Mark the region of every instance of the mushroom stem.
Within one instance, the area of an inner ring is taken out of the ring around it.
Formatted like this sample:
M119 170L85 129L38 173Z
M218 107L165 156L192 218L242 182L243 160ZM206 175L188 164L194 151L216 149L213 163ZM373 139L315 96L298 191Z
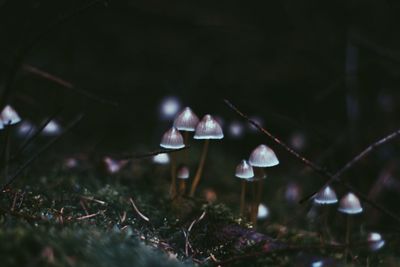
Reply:
M345 265L347 265L348 251L350 243L350 233L351 219L349 215L347 215L346 228L346 232L345 247L345 251L344 255Z
M257 201L256 205L258 209L259 204L261 203L263 191L263 186L264 182L262 178L261 180L260 180L256 182L257 188L257 193L256 197L257 195L256 201Z
M8 182L8 173L10 150L10 125L9 123L5 125L5 144L3 158L4 156L4 172L5 182Z
M200 181L204 166L207 154L209 144L209 140L207 138L204 143L203 148L202 154L201 156L199 165L195 175L194 179L192 183L190 192L189 196L192 197L194 196L196 189Z
M172 199L175 198L176 194L176 158L175 153L171 153L171 180L170 195Z
M186 188L186 181L184 179L180 179L179 184L179 195L182 196L185 194Z
M240 216L243 216L244 212L245 204L246 185L246 181L244 179L242 182L241 189L240 206Z
M184 142L185 146L188 146L189 144L189 133L188 131L184 131L184 135L183 133L184 138ZM183 152L184 160L184 162L185 160L188 165L189 161L189 159L188 155L189 157L188 149L185 149Z
M257 189L256 182L253 182L252 185L252 189L253 199L251 209L250 219L253 224L254 227L256 227L257 219L258 208L257 203Z

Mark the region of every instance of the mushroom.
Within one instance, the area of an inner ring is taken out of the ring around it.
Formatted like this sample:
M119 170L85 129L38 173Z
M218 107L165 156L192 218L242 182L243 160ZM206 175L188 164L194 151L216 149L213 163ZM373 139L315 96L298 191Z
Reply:
M194 113L190 107L186 107L177 115L173 123L173 126L183 133L184 141L185 145L188 146L189 144L189 134L190 132L194 132L199 121L199 120L198 116ZM182 153L182 155L186 162L188 162L188 150L185 150L183 155Z
M321 190L315 195L314 199L314 203L320 206L324 206L322 217L324 227L328 236L330 235L328 225L328 219L329 211L328 206L330 206L337 203L338 201L337 196L335 192L330 186L327 186Z
M2 111L0 115L3 127L9 125L11 125L19 123L21 120L20 116L18 114L15 110L15 109L10 106L11 105L6 105Z
M189 179L190 173L189 167L188 167L185 165L181 165L178 169L177 173L177 177L179 180L179 195L181 196L185 194L186 186L186 180Z
M190 107L186 107L181 111L175 119L173 125L176 128L180 131L184 131L184 137L185 145L187 145L188 141L189 132L194 132L196 129L197 124L199 123L199 119L195 113L194 113Z
M205 140L198 168L194 177L190 192L190 196L193 197L197 187L200 181L205 162L209 144L209 139L223 139L224 135L222 129L220 125L211 115L207 114L202 119L198 124L195 131L194 138L200 140Z
M249 160L250 165L252 165L254 169L256 182L253 187L253 191L255 191L255 200L252 207L251 216L251 220L255 225L257 220L257 208L260 202L261 202L263 185L263 180L266 176L262 168L270 167L275 166L279 164L279 160L277 159L276 155L272 149L265 145L261 144L252 151Z
M4 155L4 161L5 159L4 168L4 175L7 179L8 174L8 170L10 151L11 142L10 141L10 131L11 125L18 124L21 120L21 119L17 112L10 105L6 105L3 109L0 114L0 129L2 129L6 128L5 142Z
M243 159L237 166L236 169L235 176L240 179L242 180L240 201L240 215L243 216L245 205L246 184L246 182L250 179L254 177L254 174L253 169L251 165L249 165L247 161Z
M369 233L367 238L368 244L369 249L372 251L376 251L380 249L384 246L385 242L385 241L379 233L375 232L370 232L372 233Z
M160 145L163 148L174 150L179 149L185 147L182 135L179 132L175 127L172 127L171 129L164 133ZM170 195L173 199L176 195L176 159L174 153L171 153L171 182Z
M344 256L345 258L345 262L347 262L348 248L350 241L350 229L351 219L350 217L357 214L362 213L363 209L357 196L350 192L343 197L341 199L339 203L338 211L343 213L346 214L347 218L346 229L346 247Z

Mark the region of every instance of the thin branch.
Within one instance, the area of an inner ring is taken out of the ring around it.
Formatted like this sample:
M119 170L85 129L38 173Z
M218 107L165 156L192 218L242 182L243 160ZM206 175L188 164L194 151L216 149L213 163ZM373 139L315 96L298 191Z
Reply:
M204 212L200 215L200 217L192 221L192 222L188 228L188 229L185 235L185 252L188 257L188 253L189 247L193 253L193 248L191 244L190 243L190 237L191 231L195 224L199 222L204 219L205 215L206 215L206 211L202 211Z
M225 99L224 102L234 111L240 116L245 119L259 130L270 138L276 143L297 159L304 164L308 166L323 177L330 179L334 179L339 182L349 190L356 194L360 199L381 212L387 216L400 223L400 219L399 216L387 209L381 205L369 199L368 196L358 190L349 183L341 180L340 177L334 178L334 175L329 172L325 169L310 160L299 154L279 139L273 135L254 121L250 119L247 115L242 112L228 100Z
M133 207L133 208L138 215L144 220L147 222L150 222L150 219L141 212L137 207L135 203L131 197L129 200Z
M62 137L80 122L83 117L82 113L70 123L68 124L60 135L56 137L51 140L41 148L30 158L23 164L17 170L7 181L1 188L0 191L1 192L15 181L23 171L27 168L37 159L45 152L50 148Z
M115 107L118 106L118 103L102 98L88 91L78 88L71 83L55 75L28 64L23 64L22 66L23 70L38 76L55 83L63 87L71 90L89 99L96 101L100 103L107 104Z
M0 109L2 109L7 103L12 91L14 81L17 74L25 58L36 44L46 36L50 32L54 30L60 25L64 23L70 19L84 12L103 0L93 0L86 3L74 10L61 16L60 16L58 20L50 24L46 27L29 41L25 44L21 44L17 50L15 54L15 58L10 68L9 73L6 78L4 88L0 96Z
M156 155L165 153L170 154L168 153L173 153L184 150L190 148L190 146L188 145L184 147L179 149L172 149L174 150L168 149L162 149L154 151L141 154L129 154L117 155L113 155L112 157L119 160L131 160L148 158Z
M302 203L308 200L318 193L318 191L333 183L334 181L338 181L340 177L342 181L343 180L342 175L351 168L358 162L369 155L372 152L378 148L378 147L391 141L400 135L400 129L397 130L371 144L351 160L344 165L339 171L334 174L332 178L331 178L318 190L307 196L300 201L300 203Z

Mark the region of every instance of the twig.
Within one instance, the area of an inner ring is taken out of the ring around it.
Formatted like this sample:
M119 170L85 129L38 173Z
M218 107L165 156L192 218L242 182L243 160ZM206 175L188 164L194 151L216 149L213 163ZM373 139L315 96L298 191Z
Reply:
M95 202L102 205L106 205L107 203L101 200L95 199L94 197L80 196L82 199Z
M23 70L38 76L55 83L63 87L71 90L89 99L96 101L100 103L107 104L115 107L118 106L118 103L102 98L88 91L78 88L70 82L67 81L57 76L56 76L38 68L28 64L23 64L22 66Z
M205 217L206 213L206 211L202 211L204 212L200 215L200 217L195 220L193 220L188 229L185 236L186 237L185 242L185 252L188 257L188 251L189 247L190 247L193 253L193 247L191 246L189 238L190 236L191 231L195 224L199 222Z
M148 158L159 154L168 153L173 153L190 148L190 146L185 146L185 147L178 149L170 150L172 149L162 149L154 151L141 154L131 154L117 155L113 155L112 157L119 160L128 160L141 159Z
M306 165L313 169L315 172L324 177L328 176L328 177L333 175L327 171L327 170L301 155L295 151L286 144L257 123L242 112L228 100L224 98L224 101L228 107L232 109L234 111L240 116L244 119L246 120L260 131L266 135L288 152L301 162Z
M67 126L60 135L56 137L51 140L41 148L30 158L23 164L17 170L8 180L7 178L7 182L1 187L0 192L4 191L4 189L13 183L26 168L27 168L37 159L45 152L54 145L57 141L74 127L78 124L78 123L83 117L82 113L70 123Z
M240 116L245 119L259 130L266 135L283 148L293 156L304 164L308 166L323 177L329 179L333 179L334 175L325 169L310 160L299 154L288 146L257 123L249 118L247 115L242 112L228 100L225 99L224 102L234 111ZM387 216L400 223L400 218L395 214L389 210L377 203L371 200L364 194L355 188L349 183L340 179L340 177L334 178L349 190L358 195L360 199L367 203Z
M132 198L129 199L129 200L133 207L133 208L135 211L141 218L147 222L150 222L149 218L142 213L140 211L135 204Z
M65 22L79 14L80 14L87 10L102 0L93 0L84 4L78 8L74 10L59 17L59 19L46 27L29 41L25 44L21 44L15 53L16 55L11 67L10 66L10 71L6 78L4 89L1 94L0 99L0 108L3 108L7 102L11 94L13 84L17 73L21 66L24 59L29 53L35 45L38 42L44 38L47 34L55 29L60 25Z
M320 189L307 196L301 200L300 199L300 203L304 202L308 200L318 193L318 191L336 181L347 171L351 168L359 161L363 159L380 146L389 142L394 139L400 135L400 129L397 130L371 144L351 160L347 163L326 182L325 183Z

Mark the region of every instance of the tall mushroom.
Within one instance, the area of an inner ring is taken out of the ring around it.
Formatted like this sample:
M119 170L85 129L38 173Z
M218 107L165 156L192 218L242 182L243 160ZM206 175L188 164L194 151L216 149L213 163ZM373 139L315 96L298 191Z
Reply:
M350 234L351 220L351 216L357 214L362 213L363 209L357 196L350 192L340 199L338 210L343 213L346 214L347 219L346 217L347 222L346 225L346 241L345 239L346 245L345 253L344 255L345 261L347 264L348 247L350 243Z
M164 133L164 134L161 141L160 146L167 149L173 149L171 150L180 149L184 147L185 147L182 135L179 132L175 127L172 127L171 129ZM176 159L174 153L171 153L171 180L170 195L173 199L176 195Z
M265 175L262 169L258 168L263 168L275 166L279 164L279 160L273 150L267 146L263 144L261 144L253 150L250 156L249 161L250 165L252 165L254 169L256 182L253 187L256 191L255 200L252 207L251 220L255 225L257 221L257 211L259 203L261 202L263 185L263 179Z
M0 114L0 129L6 128L5 129L6 133L5 138L4 161L5 159L4 168L4 176L7 181L8 177L8 170L10 151L10 126L18 123L22 120L21 119L17 112L10 105L6 105L3 109Z
M223 139L224 135L221 127L219 124L211 115L207 114L202 119L198 124L195 131L194 138L200 140L205 140L198 168L194 177L193 183L192 183L190 192L189 196L193 197L197 187L200 181L205 162L209 144L209 140L212 139L218 140L219 139Z
M253 169L251 165L249 165L247 161L243 159L237 166L236 169L235 176L240 179L242 180L241 183L241 187L240 206L240 215L243 216L244 212L245 204L246 184L246 182L250 179L254 177L254 174Z
M320 206L324 206L323 215L323 225L325 229L328 236L329 236L328 219L329 211L328 206L330 206L337 203L338 201L337 196L335 192L330 186L326 186L326 187L319 191L314 198L314 203Z

